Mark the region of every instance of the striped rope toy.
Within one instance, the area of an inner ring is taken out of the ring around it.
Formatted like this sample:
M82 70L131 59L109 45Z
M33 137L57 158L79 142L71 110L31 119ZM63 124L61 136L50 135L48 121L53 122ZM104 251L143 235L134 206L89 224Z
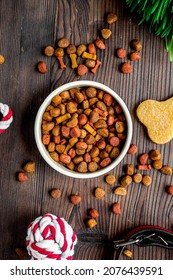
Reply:
M12 111L9 107L8 105L0 103L0 112L2 115L3 116L1 120L0 121L0 134L4 132L10 125L13 120L13 115Z
M28 227L26 240L26 244L28 253L31 257L32 260L46 260L50 259L61 260L72 260L74 253L74 246L77 242L77 237L71 226L66 222L64 218L57 217L51 214L46 214L43 216L41 216L35 219Z

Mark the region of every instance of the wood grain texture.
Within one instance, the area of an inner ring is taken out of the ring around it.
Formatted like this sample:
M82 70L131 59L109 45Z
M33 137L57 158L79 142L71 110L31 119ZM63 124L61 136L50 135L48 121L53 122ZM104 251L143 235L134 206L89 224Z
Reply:
M113 193L113 188L107 185L103 177L86 180L69 178L55 171L44 162L36 147L33 131L34 122L37 111L44 99L52 90L65 83L76 80L91 80L101 82L115 90L126 103L132 116L133 124L133 137L132 142L138 145L138 154L155 149L160 149L164 164L173 166L173 140L164 145L156 145L149 140L143 126L138 122L135 112L137 105L146 98L164 100L173 95L173 67L165 50L164 41L154 35L145 24L139 27L131 16L126 6L119 0L73 0L42 0L38 1L30 0L0 0L0 53L4 55L6 60L4 64L0 66L0 102L10 105L14 113L14 120L10 128L0 136L0 156L1 160L0 179L0 207L1 217L0 230L1 234L0 245L0 259L19 259L15 252L16 247L25 248L26 229L29 223L38 216L48 212L61 216L71 223L77 234L79 240L75 252L74 259L110 259L115 257L114 253L111 248L111 241L120 237L129 230L140 225L158 225L173 230L173 198L165 193L165 186L173 183L172 177L161 175L156 169L150 172L154 183L149 187L132 184L128 189L126 197L116 197ZM65 71L61 70L55 57L50 58L43 56L43 48L47 45L56 46L57 40L64 36L77 45L81 43L87 44L99 37L101 28L109 26L105 22L105 15L109 12L115 12L118 16L118 22L110 27L113 35L106 41L106 50L97 52L102 64L96 74L88 73L81 79L70 67L70 62L66 56L65 61L67 67ZM142 58L139 62L133 62L133 75L122 75L119 70L121 60L115 57L115 50L121 46L130 52L129 42L135 38L139 38L143 43ZM154 247L142 248L131 246L134 259L173 259L173 251ZM23 164L28 160L34 160L36 164L36 173L30 176L29 183L20 184L16 179L16 172L21 170ZM124 174L123 168L125 164L130 163L136 165L138 156L126 155L122 162L115 169L109 172L118 178ZM85 223L90 208L97 208L100 214L97 226L91 230L87 229ZM36 71L36 65L39 60L44 60L48 67L48 73L43 76ZM80 194L83 199L79 207L75 207L69 202L69 198L72 193ZM49 194L50 188L59 187L62 192L62 198L53 201ZM105 198L99 200L94 197L93 192L96 186L105 188L106 194ZM116 216L111 211L111 204L118 201L121 203L122 215Z

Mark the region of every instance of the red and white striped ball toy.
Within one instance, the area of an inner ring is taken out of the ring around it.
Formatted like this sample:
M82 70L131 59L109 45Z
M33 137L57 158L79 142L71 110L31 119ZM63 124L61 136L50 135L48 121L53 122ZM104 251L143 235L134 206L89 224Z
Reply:
M48 260L52 259L59 260L72 260L74 253L74 247L77 242L77 237L71 226L68 224L64 218L57 217L54 215L48 213L35 219L28 227L26 240L26 244L28 253L31 257L32 260Z
M13 120L13 115L12 111L9 107L8 105L1 103L0 104L0 112L2 115L2 119L0 121L0 134L4 132L10 125Z

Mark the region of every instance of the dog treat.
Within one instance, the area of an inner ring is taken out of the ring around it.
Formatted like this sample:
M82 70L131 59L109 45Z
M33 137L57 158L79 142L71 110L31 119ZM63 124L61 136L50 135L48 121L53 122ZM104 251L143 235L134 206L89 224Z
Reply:
M87 59L89 59L96 60L97 56L96 54L89 53L85 51L84 53L83 51L82 58Z
M142 178L142 183L146 186L147 186L151 185L152 181L151 177L148 175L144 175Z
M107 175L105 179L106 181L106 183L110 184L108 185L113 185L115 183L116 179L114 175L110 174L108 175Z
M0 55L0 65L4 63L5 61L5 59L3 55Z
M118 20L118 18L116 14L112 13L108 13L107 16L107 22L108 24L112 24Z
M45 74L48 70L45 62L44 61L40 61L37 65L37 68L40 73Z
M129 258L132 258L133 253L131 253L133 252L128 249L124 249L123 251L123 255Z
M166 166L162 166L161 170L160 168L161 173L166 175L171 176L172 174L172 167L168 166L164 165Z
M99 217L99 212L95 209L90 209L89 214L91 217L95 219Z
M142 175L139 173L135 173L133 176L133 181L138 184L139 183L142 181Z
M122 48L119 48L116 53L118 58L125 58L126 56L126 50Z
M166 192L169 194L173 196L173 185L168 186L166 188Z
M108 39L112 34L112 31L109 29L105 28L101 30L101 34L104 39Z
M134 50L139 52L140 51L142 50L142 46L141 42L137 39L133 39L131 42L131 46L133 50L134 48Z
M137 169L140 170L151 170L151 165L149 164L142 164L144 165L140 164L142 165L137 165Z
M101 66L101 61L97 60L96 61L95 65L91 70L91 72L95 74L99 66L100 64Z
M124 62L121 66L121 72L124 74L130 74L132 71L132 67L128 62Z
M136 52L131 53L130 56L130 60L133 61L140 60L141 58L141 57L140 53L136 51Z
M159 150L152 150L149 155L151 160L155 161L156 160L160 160L161 158L161 154Z
M51 197L55 199L57 199L61 197L61 192L59 188L53 188L50 193Z
M72 65L71 63L71 68L73 69L78 67L77 61L76 58L77 60L77 55L74 53L73 53L69 55L71 60Z
M163 164L161 160L154 160L152 164L153 168L157 170L160 170L162 168Z
M126 167L126 171L127 175L131 175L130 176L134 174L134 166L131 164L127 164Z
M96 220L94 219L88 219L86 223L87 227L91 229L92 228L94 228L97 224Z
M46 48L45 46L44 53L46 56L50 57L54 55L54 48L51 46L47 46Z
M67 48L69 45L69 40L66 38L61 38L63 39L59 39L58 42L58 47L63 48Z
M103 198L105 196L105 192L103 188L99 187L98 186L95 190L95 197L98 198Z
M30 161L26 163L23 168L25 172L26 171L28 173L34 173L35 171L35 163L32 161Z
M71 195L70 200L72 204L76 205L80 203L81 201L81 197L78 195Z
M114 214L119 215L121 214L120 203L118 202L114 203L112 206L112 210Z
M149 157L149 154L145 153L144 153L140 155L139 156L139 162L141 165L145 165L146 164Z
M148 135L153 142L159 144L164 144L170 141L173 137L173 97L171 98L170 98L165 101L148 100L143 101L138 107L136 112L139 119L141 123L142 123L146 126L148 133Z
M136 154L137 152L137 146L135 144L131 144L129 148L127 153L130 154Z
M23 182L25 182L29 180L29 178L27 174L23 172L19 172L18 175L18 181L22 183Z
M125 196L127 193L126 188L121 186L117 187L114 191L115 196L116 195Z

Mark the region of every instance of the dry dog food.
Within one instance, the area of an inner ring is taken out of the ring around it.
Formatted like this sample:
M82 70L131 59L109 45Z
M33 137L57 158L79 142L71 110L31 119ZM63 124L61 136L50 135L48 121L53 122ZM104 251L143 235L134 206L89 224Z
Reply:
M51 197L55 199L57 199L61 197L61 192L59 188L53 188L50 193Z
M29 178L27 174L21 171L21 172L18 173L18 181L22 183L23 182L25 182L29 180Z
M5 61L5 59L3 55L0 55L0 65L4 63Z
M81 201L81 197L78 195L71 195L70 200L72 204L76 205L80 203Z
M121 214L120 203L118 202L114 203L112 206L112 210L114 214L119 215Z
M131 46L133 50L134 48L134 50L139 52L140 51L142 50L142 43L137 39L133 39L131 42Z
M89 215L93 218L95 219L99 217L99 213L96 209L92 209L89 211Z
M133 254L131 253L133 252L128 249L124 249L123 251L123 255L129 258L133 258L132 257Z
M166 188L166 192L169 194L173 196L173 185L168 186Z
M97 224L97 223L95 219L88 219L86 223L88 228L90 228L90 229L95 227Z
M23 168L25 172L26 171L28 173L34 173L35 171L35 162L31 161L30 161L26 163Z
M148 100L143 101L137 108L136 112L139 119L141 123L142 123L146 126L148 133L148 135L152 141L158 144L164 144L171 140L173 137L173 96L165 101Z
M111 185L115 183L116 179L114 175L110 174L108 175L107 175L105 179L107 183Z
M79 89L75 88L63 92L53 97L42 117L42 141L53 159L63 165L72 170L82 173L96 171L109 165L120 153L126 139L126 121L122 110L115 100L111 95L93 87Z
M37 65L37 68L40 73L45 74L48 70L45 62L44 61L40 61Z

